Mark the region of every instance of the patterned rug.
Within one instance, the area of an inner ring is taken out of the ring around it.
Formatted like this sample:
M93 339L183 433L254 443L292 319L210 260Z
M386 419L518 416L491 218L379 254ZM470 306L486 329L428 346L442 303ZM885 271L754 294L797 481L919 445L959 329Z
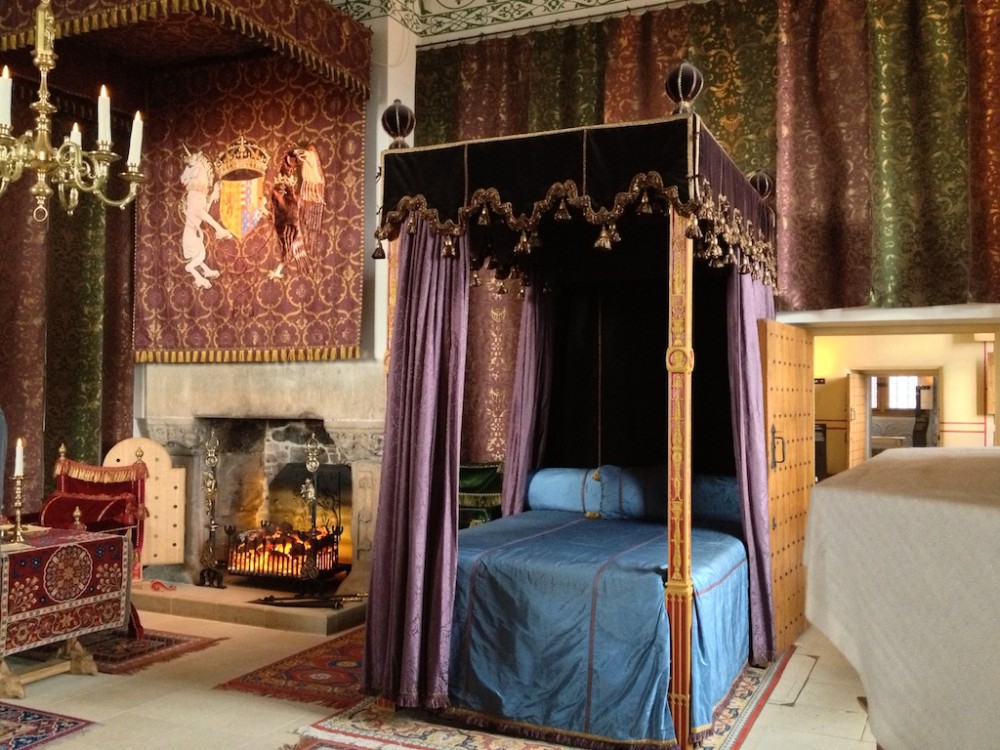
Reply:
M214 645L218 639L146 629L144 638L136 639L128 636L124 631L112 630L84 635L79 639L94 658L100 672L110 674L130 674L152 664L166 661ZM57 644L32 650L18 655L26 659L44 661L53 657L58 648Z
M36 747L52 740L58 739L90 726L92 722L10 704L0 702L0 750L23 750Z
M266 696L317 704L340 710L348 709L363 700L359 691L361 679L361 665L364 649L364 626L359 626L338 637L217 686L222 689L232 689Z
M393 711L380 707L373 698L365 698L356 705L300 730L303 737L294 747L288 746L284 750L448 750L546 750L565 746L534 740L511 737L435 721L423 712L404 709ZM793 649L789 649L780 659L765 668L747 667L734 688L729 702L716 721L712 735L701 747L705 750L738 750L781 675Z
M734 687L727 705L720 713L713 726L713 735L706 739L701 746L701 750L737 750L742 744L777 683L795 648L793 644L779 659L764 668L758 668L747 666Z

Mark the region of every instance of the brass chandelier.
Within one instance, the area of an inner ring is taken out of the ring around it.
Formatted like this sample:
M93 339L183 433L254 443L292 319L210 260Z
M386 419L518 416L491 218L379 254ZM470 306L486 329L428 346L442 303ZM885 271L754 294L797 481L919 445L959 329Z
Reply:
M139 112L135 114L125 170L119 174L128 184L127 194L121 199L111 199L106 193L110 164L121 158L112 151L110 113L110 99L103 85L98 100L98 130L96 148L92 151L83 151L82 136L77 123L59 147L54 149L51 140L51 119L57 108L50 103L47 82L48 73L55 67L56 55L54 51L55 23L49 0L41 0L36 11L33 61L40 74L38 98L30 107L35 113L35 127L16 138L12 133L11 115L12 83L8 68L4 66L0 80L0 196L29 169L35 171L36 179L29 192L37 200L32 215L36 221L44 221L48 215L48 201L55 191L66 213L72 214L79 202L80 192L93 195L106 205L122 208L133 202L145 177L140 168L143 123Z

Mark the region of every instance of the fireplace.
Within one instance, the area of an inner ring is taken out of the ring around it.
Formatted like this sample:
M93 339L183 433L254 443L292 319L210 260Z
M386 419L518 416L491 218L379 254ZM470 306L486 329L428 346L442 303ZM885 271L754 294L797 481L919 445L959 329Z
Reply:
M174 541L185 549L183 565L147 565L144 576L154 579L198 583L205 566L205 551L211 541L211 557L228 581L253 583L250 579L227 575L229 542L226 527L242 532L290 523L293 529L310 530L301 499L290 496L301 489L301 480L288 472L303 471L306 440L314 433L321 444L319 482L336 466L342 483L339 561L350 573L337 587L337 594L365 594L369 583L381 466L382 420L352 420L303 416L283 417L195 416L166 419L145 418L139 423L143 432L167 447L174 465L186 468L186 507L182 532ZM206 444L213 433L219 441L216 471L216 530L213 540L205 490ZM158 527L163 519L149 517L146 524L147 534L174 534L174 527ZM320 508L316 526L321 528L330 523L329 514ZM269 578L266 588L287 590L279 578Z

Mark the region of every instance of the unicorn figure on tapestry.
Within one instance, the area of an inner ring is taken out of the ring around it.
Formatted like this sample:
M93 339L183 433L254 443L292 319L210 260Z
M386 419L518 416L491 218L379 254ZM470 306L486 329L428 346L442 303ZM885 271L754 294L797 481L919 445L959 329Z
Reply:
M219 277L220 272L207 264L207 249L204 225L211 227L217 239L229 239L233 235L210 214L210 209L219 199L221 185L215 178L211 161L200 151L192 154L185 145L186 161L180 180L186 191L183 208L184 224L182 235L182 249L185 262L185 269L193 277L195 286L204 289L212 288L211 279Z

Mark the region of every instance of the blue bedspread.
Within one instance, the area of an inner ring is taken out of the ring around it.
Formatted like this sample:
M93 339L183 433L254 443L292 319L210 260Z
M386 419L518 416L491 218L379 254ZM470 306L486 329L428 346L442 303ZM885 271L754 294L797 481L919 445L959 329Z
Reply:
M666 530L662 523L627 520L585 519L580 513L535 510L467 529L459 534L458 570L450 674L450 698L455 706L511 723L525 723L573 735L634 743L669 744L676 738L667 702L670 661L669 624L664 603L663 579L668 558ZM695 666L692 724L695 729L710 725L713 709L725 696L746 661L748 641L747 565L741 541L711 530L694 529L692 559L696 597L692 656Z

